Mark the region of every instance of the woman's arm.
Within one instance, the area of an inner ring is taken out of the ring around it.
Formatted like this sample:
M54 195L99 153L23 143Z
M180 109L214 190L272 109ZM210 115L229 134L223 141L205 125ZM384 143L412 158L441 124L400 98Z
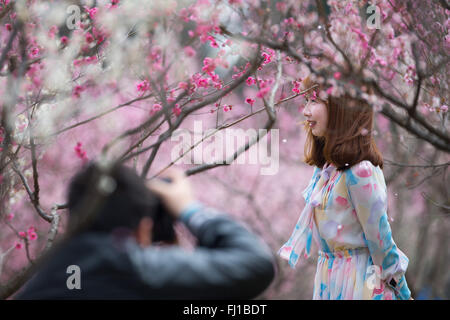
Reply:
M363 229L365 240L369 249L374 265L379 266L381 271L381 279L386 284L394 288L399 299L410 299L410 292L404 275L406 271L409 261L405 254L397 247L393 239L387 215L387 192L383 172L379 167L375 167L370 161L364 160L346 171L346 183L348 188L349 196Z

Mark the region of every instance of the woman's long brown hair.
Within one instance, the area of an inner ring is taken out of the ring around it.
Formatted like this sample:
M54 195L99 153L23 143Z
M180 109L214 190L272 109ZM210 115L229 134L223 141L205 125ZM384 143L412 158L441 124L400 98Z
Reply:
M305 157L304 161L308 164L322 168L326 162L331 163L339 170L345 170L364 160L370 160L375 167L379 165L382 170L383 166L383 158L377 147L372 134L374 113L372 108L363 100L352 97L347 94L345 94L340 97L335 97L329 96L327 101L319 100L326 104L328 116L328 122L326 131L324 137L317 137L313 135L309 127L305 122L305 129L307 132L307 137L304 151ZM305 79L307 87L311 87L312 82Z

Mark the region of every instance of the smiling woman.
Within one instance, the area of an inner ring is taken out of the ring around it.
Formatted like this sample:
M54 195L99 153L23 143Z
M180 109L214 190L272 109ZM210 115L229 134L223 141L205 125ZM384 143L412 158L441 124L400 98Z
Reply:
M328 114L326 104L321 101L307 99L307 103L304 109L303 114L307 118L307 122L311 131L312 135L319 137L323 137L326 131L328 120Z
M347 94L337 97L328 96L327 101L320 99L320 86L307 78L303 82L303 90L315 87L314 91L309 91L305 108L303 113L306 118L305 127L307 134L305 146L305 162L314 167L314 173L303 195L306 202L290 238L279 250L280 256L289 261L290 266L295 267L300 256L309 257L313 238L319 250L319 256L314 283L313 299L384 299L410 299L410 293L405 277L409 259L394 243L387 215L387 190L382 169L383 160L372 136L373 111L368 104Z
M307 103L302 114L308 119L305 123L305 128L307 135L304 152L305 156L305 162L310 165L315 165L322 167L327 162L332 163L341 170L348 168L364 160L370 160L375 166L379 164L382 169L383 165L382 157L376 145L372 135L374 112L372 108L364 100L352 97L346 93L339 97L334 97L330 95L326 100L319 98L320 92L324 88L307 77L302 81L302 87L306 89L315 87L314 91L311 90L306 96Z
M304 90L309 90L305 95L306 103L303 114L307 120L305 124L306 124L306 130L311 132L312 135L316 137L324 137L327 128L328 118L327 101L321 99L317 96L317 92L322 89L318 83L314 83L309 76L302 81L301 86Z

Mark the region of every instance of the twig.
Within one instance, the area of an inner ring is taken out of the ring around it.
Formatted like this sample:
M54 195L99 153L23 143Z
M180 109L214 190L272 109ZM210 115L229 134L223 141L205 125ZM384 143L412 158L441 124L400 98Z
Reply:
M33 134L31 118L29 111L28 109L27 111L28 119L29 123L28 126L30 138L29 137L32 163L33 177L34 185L33 200L38 207L40 202L39 199L39 195L40 189L38 179L39 181L37 166L36 149L34 141Z
M273 99L270 99L271 105L269 105L263 100L265 105L265 109L268 115L268 120L265 125L263 131L259 130L257 136L235 152L234 154L226 159L222 162L218 162L210 164L204 164L187 170L186 173L187 176L191 175L220 166L229 165L241 154L249 149L253 144L258 143L261 138L267 134L267 133L272 127L276 120L276 115L273 103ZM277 73L276 82L271 92L271 96L275 96L275 92L278 88L280 79L281 79L282 68L280 67L281 63L281 56L278 52L278 69Z
M27 238L28 237L21 237L18 230L15 229L10 223L6 221L5 223L15 234L19 239L24 240L25 244L26 258L27 256L28 261L32 264L34 264L34 262L31 258L29 248L29 242Z
M126 161L124 160L123 160L129 152L130 153L134 148L141 146L139 147L142 147L142 143L151 135L163 124L165 120L162 120L158 125L147 133L148 134L143 135L141 139L140 139L127 150L120 156L119 157L120 161Z
M432 203L436 206L443 209L448 210L450 210L450 206L445 205L443 204L439 204L433 200L428 196L424 193L426 192L421 192L421 194L424 198ZM450 211L448 212L449 214L450 212Z
M172 131L169 130L164 133L160 136L159 140L149 147L143 148L138 152L129 155L121 160L123 162L158 145L160 143L169 137L173 131L177 129L182 122L187 116L193 112L206 106L218 100L232 91L244 81L248 78L249 75L253 73L260 64L262 62L261 58L255 56L252 63L251 62L252 67L247 70L244 75L232 83L224 90L213 95L208 99L202 101L190 107L183 109L177 119L173 126ZM154 122L158 118L162 115L162 110L160 110L150 119L143 124L137 127L126 132L114 140L108 145L114 144L117 140L125 136L136 133Z
M445 163L441 164L431 165L416 165L397 163L395 162L390 160L384 159L388 164L401 167L405 167L424 168L436 168L445 167L450 165L450 162Z
M165 112L163 110L159 110L161 111L156 112L151 118L138 126L132 129L130 129L115 138L103 147L102 152L103 156L104 155L110 150L112 146L119 142L121 140L128 136L138 133L144 129L148 128L151 125ZM176 100L177 101L172 102L170 106L171 108L180 100L186 96L187 92L186 90L178 96ZM134 155L129 158L136 156Z
M434 136L426 133L421 130L413 123L401 117L396 113L392 109L389 104L385 103L382 108L380 112L392 121L418 137L428 142L434 146L438 149L446 152L450 152L450 144L445 143L444 141L440 141L439 137Z
M99 114L90 118L75 124L68 127L60 130L54 133L50 134L50 136L55 136L72 129L90 122L110 113L119 109L125 106L131 105L132 103L143 100L147 99L153 96L153 94L147 94L149 95L139 97L114 107Z
M20 178L24 186L35 209L41 218L42 218L48 222L52 222L52 217L46 214L40 206L34 199L34 194L31 190L26 179L20 170L18 169L17 164L15 160L13 160L12 165L12 167L14 171Z

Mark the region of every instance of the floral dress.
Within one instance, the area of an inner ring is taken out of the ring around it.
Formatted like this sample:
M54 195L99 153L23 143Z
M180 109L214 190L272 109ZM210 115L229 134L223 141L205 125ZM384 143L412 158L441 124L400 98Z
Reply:
M382 169L378 166L374 166L370 161L364 160L348 169L341 171L336 170L335 166L326 164L323 169L315 167L311 181L303 193L306 203L290 238L280 249L278 253L294 268L301 254L306 258L310 257L311 243L313 238L319 249L317 267L314 283L313 299L410 299L410 291L406 283L405 274L409 261L405 254L398 248L393 240L387 214L387 190Z

